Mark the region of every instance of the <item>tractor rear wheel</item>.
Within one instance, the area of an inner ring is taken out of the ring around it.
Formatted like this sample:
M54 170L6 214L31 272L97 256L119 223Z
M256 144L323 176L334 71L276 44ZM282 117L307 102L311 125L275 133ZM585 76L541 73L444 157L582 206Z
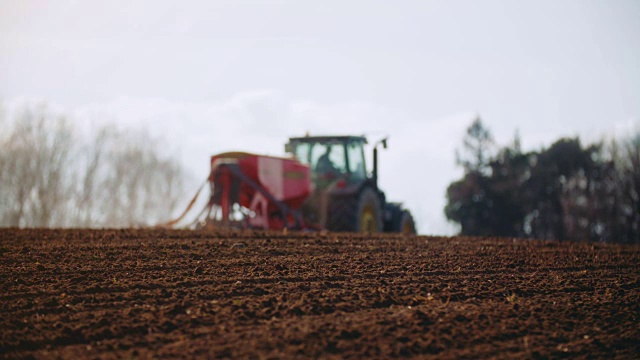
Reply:
M379 198L371 188L365 188L361 193L359 198L358 217L356 227L357 231L359 232L374 233L383 231L382 212Z
M360 192L358 196L342 197L336 197L332 198L328 207L326 226L328 230L335 231L364 232L373 233L382 231L382 213L380 201L373 189L366 187Z

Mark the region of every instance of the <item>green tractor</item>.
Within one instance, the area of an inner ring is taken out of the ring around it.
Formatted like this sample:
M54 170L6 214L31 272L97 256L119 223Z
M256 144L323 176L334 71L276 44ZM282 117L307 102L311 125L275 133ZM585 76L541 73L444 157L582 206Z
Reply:
M292 154L301 162L309 166L314 187L311 195L302 206L302 215L306 224L312 228L334 231L365 232L369 233L384 232L397 232L414 235L416 231L414 220L409 211L403 208L401 203L388 202L384 193L378 186L378 167L377 160L378 144L387 147L387 138L378 141L373 147L373 170L371 175L367 174L364 152L364 145L368 143L364 136L307 136L290 138L285 147L285 151Z

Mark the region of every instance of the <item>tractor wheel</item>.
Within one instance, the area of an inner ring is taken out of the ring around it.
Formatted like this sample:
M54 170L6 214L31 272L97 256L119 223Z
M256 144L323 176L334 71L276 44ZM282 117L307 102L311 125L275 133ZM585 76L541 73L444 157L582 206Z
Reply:
M409 211L404 210L406 211L402 211L399 224L398 231L399 232L405 235L414 235L418 232L416 232L415 223L413 218Z
M379 198L371 188L365 188L361 193L359 198L358 215L356 227L357 231L359 232L374 233L383 231L382 211Z
M382 231L382 214L380 202L372 188L366 188L357 196L338 198L338 197L331 199L328 209L326 226L328 230L333 231L366 232L372 233Z

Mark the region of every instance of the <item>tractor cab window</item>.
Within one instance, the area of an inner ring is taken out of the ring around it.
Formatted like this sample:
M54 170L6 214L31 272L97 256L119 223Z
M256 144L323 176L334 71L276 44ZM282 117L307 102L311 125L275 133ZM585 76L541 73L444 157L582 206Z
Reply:
M310 155L309 151L310 147L311 144L307 143L298 143L297 145L296 143L294 150L294 154L297 159L304 164L309 165L310 163Z
M366 172L364 156L363 147L363 143L360 141L350 141L347 146L347 149L349 168L352 180L360 180L366 178Z
M330 142L326 143L316 143L312 145L310 156L310 165L313 172L322 175L336 175L347 172L346 165L346 159L344 147L343 143L335 143Z

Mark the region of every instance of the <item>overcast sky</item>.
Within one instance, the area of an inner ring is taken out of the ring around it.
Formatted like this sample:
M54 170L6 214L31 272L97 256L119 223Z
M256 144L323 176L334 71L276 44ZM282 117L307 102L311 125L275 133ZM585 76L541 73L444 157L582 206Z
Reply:
M381 154L381 185L391 200L402 200L414 213L422 234L445 234L453 231L443 216L446 186L462 174L455 166L454 155L466 128L478 113L500 144L507 144L518 129L525 149L540 149L559 137L580 135L586 140L637 129L640 118L640 0L470 1L114 1L50 1L0 0L0 98L7 108L26 102L45 101L83 125L114 121L122 127L145 128L166 140L167 148L177 153L196 179L207 177L209 155L228 150L244 150L280 156L289 135L350 133L368 135L371 141L390 135L389 149Z

